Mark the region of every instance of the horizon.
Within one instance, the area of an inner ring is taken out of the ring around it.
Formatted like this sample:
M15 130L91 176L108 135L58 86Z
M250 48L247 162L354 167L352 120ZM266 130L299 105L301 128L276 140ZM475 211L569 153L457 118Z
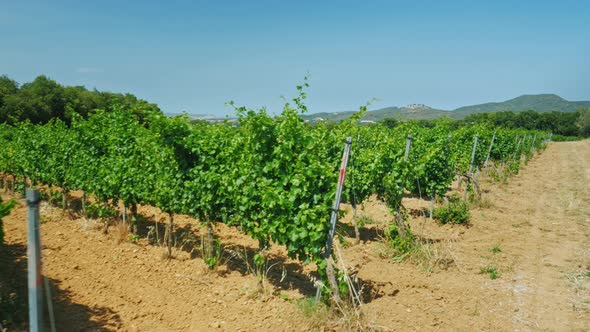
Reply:
M368 112L381 110L391 108L405 109L412 105L421 105L428 109L447 112L453 112L466 107L471 107L490 104L499 104L523 97L532 96L554 96L566 101L567 102L590 102L590 100L568 100L556 94L548 93L541 93L539 94L525 94L501 101L490 101L469 105L463 105L453 109L444 109L435 107L431 105L421 104L417 103L405 105L393 105L377 108L368 108ZM213 114L201 113L171 112L163 111L163 113L168 116L175 116L185 114L195 117L209 118L218 119L227 117L234 118L236 114L228 114L218 117ZM309 111L304 115L311 115L323 113L335 114L339 113L356 112L360 109L355 110L343 110L331 112L319 111ZM506 109L506 111L515 111Z
M369 110L420 104L443 110L453 110L463 106L505 101L523 95L554 94L570 101L590 100L586 87L590 84L590 63L585 55L590 53L590 30L584 21L590 13L590 4L580 1L553 3L547 1L497 2L486 4L457 1L442 3L428 1L362 2L347 1L314 3L308 1L292 4L258 1L245 3L201 1L197 3L174 1L162 5L154 1L120 4L114 1L95 3L21 1L17 3L5 2L0 17L0 35L4 41L0 59L0 72L23 84L42 74L64 85L82 85L90 89L127 93L156 104L166 113L211 114L220 117L233 114L233 109L224 105L229 101L251 108L267 107L271 114L280 113L284 101L281 97L291 98L307 73L311 75L307 101L309 113L353 111L373 98L377 98Z

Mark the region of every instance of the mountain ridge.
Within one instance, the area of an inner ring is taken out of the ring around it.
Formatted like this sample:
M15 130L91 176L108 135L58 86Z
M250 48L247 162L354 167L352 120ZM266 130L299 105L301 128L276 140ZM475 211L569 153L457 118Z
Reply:
M507 111L518 112L530 110L534 110L540 113L555 111L566 112L574 112L579 109L590 108L590 101L569 101L555 94L526 94L501 102L490 102L460 107L453 110L446 110L433 108L422 104L412 104L405 107L392 106L366 112L363 118L366 121L373 121L377 122L386 118L400 118L404 120L412 119L417 120L425 120L434 119L446 116L452 119L462 119L471 114L480 113ZM315 122L320 121L338 122L347 118L357 111L345 111L343 112L323 112L303 115L304 119Z
M530 110L534 110L540 113L555 111L566 112L574 112L579 109L590 109L590 101L569 101L555 94L525 94L505 101L497 102L488 102L479 104L464 106L451 110L438 109L422 104L411 104L403 107L395 106L391 106L368 111L363 116L362 121L369 122L377 122L387 118L392 118L406 120L430 120L446 116L452 119L462 119L471 114L481 113L506 111L519 112ZM339 112L320 112L303 114L302 118L308 121L313 122L325 121L330 122L338 122L346 119L358 111L341 111ZM235 117L221 117L209 114L198 114L166 112L166 116L173 116L182 114L186 114L193 119L200 119L210 121L218 121L228 119L235 119Z

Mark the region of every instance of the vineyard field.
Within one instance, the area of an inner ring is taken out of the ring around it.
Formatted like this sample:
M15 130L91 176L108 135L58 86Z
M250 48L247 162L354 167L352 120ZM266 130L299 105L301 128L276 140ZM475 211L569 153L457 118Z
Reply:
M140 117L123 108L106 111L98 110L85 118L74 114L70 127L57 119L41 126L25 122L14 125L0 124L0 181L5 188L10 183L13 194L18 182L20 191L32 186L44 189L42 195L53 202L60 196L62 205L67 208L70 191L83 191L81 206L82 214L100 217L105 231L121 215L122 222L137 234L140 221L136 212L138 205L150 205L168 213L168 224L162 238L156 226L156 242L166 241L169 256L178 237L174 230L174 215L189 215L207 227L207 239L202 241L202 257L211 269L220 264L221 242L216 239L214 227L220 224L236 227L258 242L258 251L254 256L255 270L264 270L266 249L273 243L286 246L288 257L317 265L318 293L324 302L337 301L352 289L343 266L338 267L336 256L327 249L332 237L334 224L330 220L331 203L336 195L335 185L340 174L340 184L348 172L349 184L344 187L342 200L358 206L373 194L386 204L395 217L383 233L400 255L410 251L415 239L405 220L407 210L400 202L406 193L435 200L444 198L455 178L466 185L464 199L476 199L480 194L477 178L481 169L493 168L497 178L505 179L518 173L524 157L525 162L544 149L550 136L548 132L518 129L501 129L479 124L452 129L448 121L440 120L434 128L425 128L409 121L393 129L383 126L362 126L357 122L366 112L366 106L349 119L333 127L322 124L310 126L299 116L307 111L305 84L297 87L299 95L286 104L280 116L270 116L264 109L256 111L236 107L240 125L202 123L190 124L185 117L168 118L157 112L147 113ZM352 143L350 165L338 167L342 146L346 136ZM357 242L360 230L354 218Z
M580 26L590 11L590 3L532 2L528 4L434 2L425 7L393 1L330 4L306 2L179 2L33 3L11 1L0 16L0 24L7 38L2 44L0 82L0 331L223 331L232 332L547 331L590 332L590 103L587 89L590 78L579 70L588 67Z
M582 278L590 267L587 247L590 237L588 183L589 141L550 144L545 152L535 157L506 184L482 184L490 206L474 208L471 227L456 225L439 226L417 213L410 213L409 222L415 234L441 244L433 248L441 258L453 260L430 270L412 262L393 263L382 255L382 245L371 230L385 227L392 217L390 208L372 196L358 213L374 222L365 224L361 244L343 248L344 261L355 270L371 295L361 309L369 326L385 330L454 330L468 327L478 330L533 330L540 327L551 330L583 330L590 322L588 302L588 278ZM197 331L218 330L235 331L266 330L270 331L317 330L318 321L329 329L346 330L346 323L305 316L296 303L314 292L306 276L315 269L287 257L285 247L273 246L269 253L269 262L279 262L269 273L269 284L265 294L257 290L257 278L247 271L237 255L211 272L201 259L193 258L186 249L174 248L172 260L164 259L165 250L142 239L135 244L119 240L115 230L104 236L98 221L93 223L75 216L63 216L61 210L44 205L42 230L44 270L54 287L59 330L93 329L98 330L190 330ZM25 209L21 204L5 220L6 246L9 257L19 262L10 275L22 277L25 239ZM256 254L258 243L235 228L219 224L215 231L229 252ZM191 229L197 238L206 231L188 217L179 216L175 221L179 230ZM168 216L152 206L139 206L139 212L165 224ZM420 211L429 204L426 200L404 197L403 204L411 211ZM492 264L501 276L494 280L479 270ZM350 225L350 212L343 217L343 225Z

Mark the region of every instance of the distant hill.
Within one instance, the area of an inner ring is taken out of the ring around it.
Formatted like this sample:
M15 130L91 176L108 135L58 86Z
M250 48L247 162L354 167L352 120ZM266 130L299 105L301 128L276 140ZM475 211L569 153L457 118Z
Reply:
M373 121L377 122L386 118L400 118L405 120L412 119L418 120L423 119L435 119L445 116L455 119L461 119L470 114L477 113L507 111L519 112L529 110L534 110L541 113L550 111L571 112L584 108L590 108L590 101L568 101L554 94L541 94L537 95L523 95L519 97L502 102L492 102L481 104L461 107L451 111L432 108L421 104L414 104L403 107L389 107L367 112L363 118L364 121ZM303 118L312 122L322 121L335 122L341 121L349 117L356 112L353 111L343 111L345 112L321 113L317 113L304 115Z
M568 112L573 112L582 108L590 108L590 101L568 101L554 94L541 94L537 95L524 95L502 102L493 102L458 108L453 111L453 118L463 118L468 115L474 113L506 111L511 111L518 112L528 110L534 110L540 113L553 111Z
M367 112L362 120L367 121L373 121L377 122L385 118L420 119L432 119L441 117L445 115L450 116L451 112L432 108L424 105L410 105L406 107L389 107ZM343 111L345 112L323 113L318 113L303 115L304 119L317 122L318 121L338 122L346 119L357 111Z

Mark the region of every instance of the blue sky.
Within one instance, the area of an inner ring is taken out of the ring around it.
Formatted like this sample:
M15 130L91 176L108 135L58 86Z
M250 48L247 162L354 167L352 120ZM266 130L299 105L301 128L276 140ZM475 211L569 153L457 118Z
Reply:
M311 76L308 103L310 112L354 110L372 98L378 98L371 109L420 103L443 109L491 101L502 101L522 94L555 93L569 100L590 100L590 1L254 1L0 1L0 75L7 75L21 83L30 81L40 74L45 74L63 84L117 92L129 92L157 104L166 112L225 115L234 113L224 102L234 100L236 104L256 108L266 105L271 112L280 112L283 102L280 96L293 97L296 86L309 71Z

